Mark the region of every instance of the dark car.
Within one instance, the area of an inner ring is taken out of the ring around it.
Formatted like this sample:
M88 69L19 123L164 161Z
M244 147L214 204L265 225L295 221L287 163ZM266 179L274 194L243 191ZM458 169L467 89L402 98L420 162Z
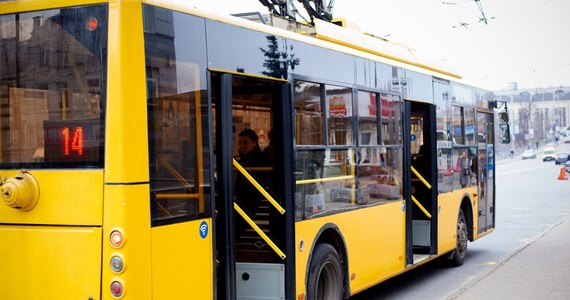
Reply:
M564 164L564 165L566 172L570 173L570 160L568 161Z
M557 156L556 161L555 159L555 164L563 164L570 160L570 153L559 153Z

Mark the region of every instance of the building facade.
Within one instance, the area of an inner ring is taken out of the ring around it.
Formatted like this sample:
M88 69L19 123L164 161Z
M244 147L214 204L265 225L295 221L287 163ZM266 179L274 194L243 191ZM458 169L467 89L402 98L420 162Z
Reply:
M517 89L494 92L496 100L507 103L510 118L512 147L518 148L527 147L533 145L538 146L545 143L556 142L569 131L570 123L570 87L561 87L552 88Z

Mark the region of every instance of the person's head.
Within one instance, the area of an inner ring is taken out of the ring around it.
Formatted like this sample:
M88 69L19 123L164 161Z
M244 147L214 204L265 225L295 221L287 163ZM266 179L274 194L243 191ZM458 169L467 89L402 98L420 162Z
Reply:
M245 129L239 133L238 141L238 145L239 151L241 155L245 155L254 150L259 150L260 148L258 141L258 137L256 133L251 129Z

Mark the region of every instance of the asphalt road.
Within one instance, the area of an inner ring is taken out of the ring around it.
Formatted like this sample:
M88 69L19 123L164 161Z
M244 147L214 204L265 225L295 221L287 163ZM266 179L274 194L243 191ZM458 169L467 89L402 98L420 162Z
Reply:
M518 157L497 162L496 185L497 189L496 212L496 231L469 245L467 258L463 266L456 268L449 268L436 261L384 282L351 298L359 300L382 299L461 299L461 292L488 275L507 260L517 255L521 249L540 238L549 230L570 216L570 180L558 180L561 166L550 162L542 162L540 149L536 160L523 160ZM561 145L559 150L562 151L570 145Z

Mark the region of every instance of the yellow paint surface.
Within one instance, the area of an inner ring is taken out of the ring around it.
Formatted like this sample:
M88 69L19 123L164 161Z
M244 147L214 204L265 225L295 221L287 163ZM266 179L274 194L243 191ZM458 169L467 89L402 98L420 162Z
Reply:
M36 180L39 187L39 198L35 207L27 212L12 208L0 201L0 223L29 224L37 224L102 226L103 170L30 170L29 172ZM2 177L13 177L20 171L1 171Z
M328 223L335 224L344 238L348 249L349 277L354 274L354 280L350 280L351 292L354 293L401 272L405 267L405 214L402 210L402 201L395 201L390 203L330 216L303 221L296 223L296 261L297 295L305 292L305 283L310 253L314 244L314 239L321 228ZM303 239L305 247L303 251L299 251L299 243Z
M212 234L211 219L207 219L156 227L152 228L152 266L153 288L153 299L157 300L162 299L166 300L173 299L213 299L213 277ZM204 220L208 227L208 234L204 239L200 235L200 225Z
M0 299L52 300L69 299L100 299L101 257L101 229L92 227L33 226L14 225L0 225Z

